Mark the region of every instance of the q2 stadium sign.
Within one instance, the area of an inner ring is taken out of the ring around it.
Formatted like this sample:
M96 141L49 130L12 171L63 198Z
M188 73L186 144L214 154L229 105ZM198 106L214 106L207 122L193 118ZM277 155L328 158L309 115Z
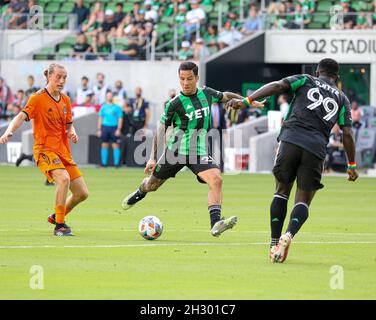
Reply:
M335 59L341 63L376 63L376 30L355 30L343 31L321 30L282 30L275 31L271 30L266 32L265 39L265 63L316 63L321 59L327 57Z

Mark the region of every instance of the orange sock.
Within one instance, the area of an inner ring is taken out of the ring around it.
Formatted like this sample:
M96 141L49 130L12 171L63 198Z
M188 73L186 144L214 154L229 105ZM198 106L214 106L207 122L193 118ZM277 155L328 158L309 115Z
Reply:
M70 208L66 207L65 214L66 217L72 210L72 208Z
M65 221L65 217L66 207L62 205L59 205L55 207L55 219L57 224L63 224Z

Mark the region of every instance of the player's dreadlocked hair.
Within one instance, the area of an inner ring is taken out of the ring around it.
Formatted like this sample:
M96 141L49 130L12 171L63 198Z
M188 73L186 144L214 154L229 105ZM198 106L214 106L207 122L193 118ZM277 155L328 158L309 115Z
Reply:
M59 64L55 63L51 63L48 67L43 73L46 78L47 84L48 82L48 77L54 72L55 68L62 68L64 69L65 67Z
M339 64L334 60L329 58L325 58L319 62L317 70L319 73L323 73L329 76L336 77L338 77L339 69Z
M189 61L187 62L182 62L179 67L178 72L179 74L180 72L181 71L188 71L192 70L195 76L199 75L198 74L198 66L194 63Z

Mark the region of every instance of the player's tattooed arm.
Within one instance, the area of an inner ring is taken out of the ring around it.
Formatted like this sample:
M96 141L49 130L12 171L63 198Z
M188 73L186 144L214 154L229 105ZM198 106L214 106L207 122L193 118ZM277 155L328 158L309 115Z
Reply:
M235 93L229 92L223 92L223 97L221 101L219 102L226 103L232 99L243 99L243 97L242 96Z
M155 169L157 161L158 154L158 150L161 150L164 145L165 141L166 131L167 128L164 124L160 123L157 130L156 134L154 135L152 149L149 161L148 161L144 170L145 174L151 174Z
M24 112L20 112L10 123L7 129L4 133L0 138L0 144L4 144L8 142L9 139L14 133L22 124L26 119L27 121L27 116Z
M344 148L346 152L349 164L350 163L355 163L355 153L356 155L355 143L352 130L351 127L344 127L342 128L343 136L343 142ZM358 173L356 169L354 168L348 168L347 172L348 174L348 180L351 181L355 181L358 177Z
M265 98L276 94L280 94L286 92L290 90L290 84L285 81L281 80L279 81L275 81L267 84L263 86L257 90L248 97L239 99L233 99L228 102L226 106L227 108L240 109L244 108L247 106L259 107L263 107L266 100L264 100L261 102L255 101L257 100Z

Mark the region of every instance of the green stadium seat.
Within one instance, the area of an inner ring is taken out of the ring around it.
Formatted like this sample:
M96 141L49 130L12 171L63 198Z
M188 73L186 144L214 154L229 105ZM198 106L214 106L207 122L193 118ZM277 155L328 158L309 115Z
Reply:
M34 60L52 60L54 59L54 55L40 54L34 54L33 57Z
M161 18L161 22L165 23L170 24L172 25L174 22L174 17L172 16L164 16Z
M75 36L68 36L70 37L66 37L63 42L63 43L71 45L74 45L76 43L77 37Z
M74 3L70 2L68 2L63 4L60 10L61 13L65 13L67 14L71 13L74 7Z
M126 2L128 3L124 3L123 10L123 12L127 13L132 11L133 9L133 3Z
M332 5L331 1L327 0L322 0L324 1L318 1L317 10L319 12L329 12L331 7L332 7Z
M321 15L315 15L313 16L313 20L311 21L319 23L324 24L328 22L329 22L330 18L328 15L324 15L320 14Z
M45 6L45 13L52 13L50 14L58 13L60 8L60 3L54 2L50 2L47 6L46 8Z
M57 52L60 56L60 54L67 55L73 52L73 51L72 47L68 46L70 47L64 47L66 46L61 47L59 44L59 48Z
M170 30L170 28L168 24L166 23L161 23L163 22L159 23L156 25L156 29L157 33L164 33Z
M312 22L308 24L306 28L309 29L321 29L323 28L323 24L321 23L316 22Z
M123 37L121 38L115 38L115 45L119 44L120 46L120 44L124 46L128 45L128 43L129 41L127 37Z
M43 55L53 54L55 53L55 49L52 47L45 47L41 49L38 54Z

